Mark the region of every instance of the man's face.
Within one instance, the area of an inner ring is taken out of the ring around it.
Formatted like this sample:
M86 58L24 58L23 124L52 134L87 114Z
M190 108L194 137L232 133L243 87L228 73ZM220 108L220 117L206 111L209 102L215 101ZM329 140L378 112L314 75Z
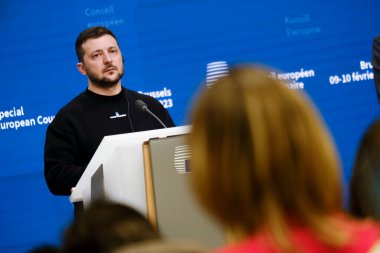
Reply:
M78 68L81 73L87 76L91 84L100 88L107 88L112 87L119 83L123 75L124 68L123 67L123 61L121 52L115 39L110 35L106 34L98 38L92 39L87 40L82 46L84 51L83 62L77 64Z

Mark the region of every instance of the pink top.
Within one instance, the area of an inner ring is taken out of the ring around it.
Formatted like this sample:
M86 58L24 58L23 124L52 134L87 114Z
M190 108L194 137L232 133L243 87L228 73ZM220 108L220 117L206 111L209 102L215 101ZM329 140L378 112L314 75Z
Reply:
M374 222L368 220L364 221L358 221L350 219L343 219L344 224L347 232L351 231L352 236L347 245L339 248L333 248L322 243L315 237L311 231L304 227L296 227L290 228L294 242L300 250L299 252L316 253L325 253L329 252L340 253L363 253L369 251L376 241L380 239L380 225ZM241 243L224 247L215 251L214 253L234 253L238 252L245 253L280 253L281 251L270 245L263 234L256 234L251 236Z

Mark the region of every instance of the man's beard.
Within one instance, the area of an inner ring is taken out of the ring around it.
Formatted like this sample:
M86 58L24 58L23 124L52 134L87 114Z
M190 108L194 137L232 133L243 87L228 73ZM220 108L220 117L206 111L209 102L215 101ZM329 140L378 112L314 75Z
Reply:
M118 71L118 76L114 79L112 79L105 77L100 78L94 74L90 71L87 71L87 76L94 86L96 86L100 88L111 88L115 86L120 80L123 76L124 72L123 70L120 74Z

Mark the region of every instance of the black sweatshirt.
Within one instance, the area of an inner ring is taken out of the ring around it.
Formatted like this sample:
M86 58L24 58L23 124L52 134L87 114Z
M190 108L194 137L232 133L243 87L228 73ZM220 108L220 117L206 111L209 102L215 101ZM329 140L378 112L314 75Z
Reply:
M158 101L151 97L123 88L119 94L114 96L102 96L87 90L82 93L66 105L58 112L53 121L47 128L44 155L44 169L45 179L50 190L53 194L60 195L70 195L71 188L76 186L76 185L104 136L125 133L157 129L163 128L159 122L147 113L142 111L135 106L135 101L140 99L144 101L152 112L161 119L167 127L173 127L174 124L166 109Z

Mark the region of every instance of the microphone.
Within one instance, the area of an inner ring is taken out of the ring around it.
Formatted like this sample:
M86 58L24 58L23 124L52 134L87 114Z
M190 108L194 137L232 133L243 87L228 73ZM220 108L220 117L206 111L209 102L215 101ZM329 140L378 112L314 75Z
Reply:
M149 110L145 102L139 99L135 101L135 106L141 110L145 112L147 112L152 116L165 128L167 128L167 127L154 113Z

